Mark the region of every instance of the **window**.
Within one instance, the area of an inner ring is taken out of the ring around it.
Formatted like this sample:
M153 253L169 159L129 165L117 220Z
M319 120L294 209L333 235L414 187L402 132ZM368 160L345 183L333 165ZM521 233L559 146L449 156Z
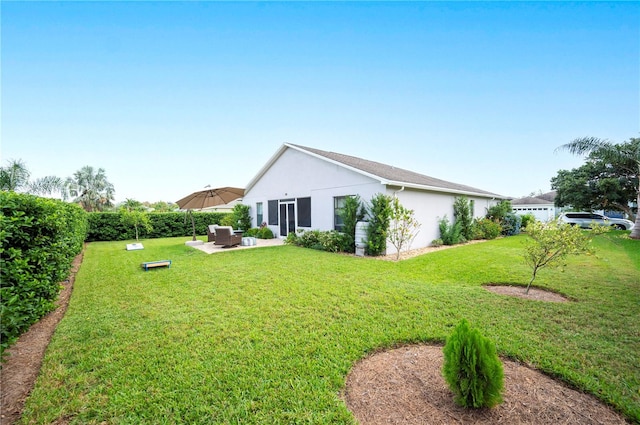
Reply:
M297 198L298 218L297 216L298 223L298 227L311 227L311 197L305 198Z
M257 227L260 227L264 220L263 219L263 203L261 202L257 203L256 204L256 219Z
M278 200L269 200L268 203L268 224L271 225L278 225Z
M345 206L346 196L339 197L334 197L334 229L340 232L344 229L344 224L343 220L341 216L343 210Z

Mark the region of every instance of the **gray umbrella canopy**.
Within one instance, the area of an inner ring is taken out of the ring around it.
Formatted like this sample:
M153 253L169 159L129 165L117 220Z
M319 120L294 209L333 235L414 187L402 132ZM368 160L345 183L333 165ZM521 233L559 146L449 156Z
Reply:
M192 193L176 202L180 209L189 210L199 210L205 208L213 207L219 205L224 205L229 203L244 196L244 188L228 187L208 189Z

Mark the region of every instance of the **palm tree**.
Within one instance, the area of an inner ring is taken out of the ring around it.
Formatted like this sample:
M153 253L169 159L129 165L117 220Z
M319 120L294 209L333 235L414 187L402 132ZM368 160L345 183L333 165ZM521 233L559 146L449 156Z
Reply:
M640 138L631 138L629 142L624 144L615 144L603 139L592 137L583 137L561 146L558 149L568 150L572 154L580 155L596 153L600 157L614 165L629 172L637 181L640 177ZM639 209L636 213L635 221L635 225L630 235L631 239L640 239L640 181L636 185L637 195L636 204Z
M29 181L30 173L22 160L9 160L7 166L0 168L0 190L11 191L17 191L27 186Z
M66 184L68 196L72 197L74 202L78 203L87 211L101 211L106 207L111 207L115 192L113 185L108 182L104 169L100 168L96 171L92 166L85 166L74 173L73 177L67 178Z
M33 194L44 196L63 192L64 184L61 178L54 176L48 176L37 179L33 181L29 181L30 173L22 160L9 160L8 165L4 167L0 167L0 190L13 191L22 191Z

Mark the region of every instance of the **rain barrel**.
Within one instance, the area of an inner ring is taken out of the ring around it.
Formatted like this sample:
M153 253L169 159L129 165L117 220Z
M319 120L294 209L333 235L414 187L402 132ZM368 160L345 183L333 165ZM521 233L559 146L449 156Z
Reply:
M360 221L356 223L355 232L355 252L357 256L364 256L364 251L367 244L367 231L369 223L365 221Z

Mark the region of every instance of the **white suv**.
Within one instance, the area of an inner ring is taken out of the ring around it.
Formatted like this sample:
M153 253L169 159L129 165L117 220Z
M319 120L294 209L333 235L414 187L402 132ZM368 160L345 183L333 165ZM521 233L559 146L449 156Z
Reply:
M558 219L572 225L577 225L583 228L591 228L593 224L610 226L622 230L630 230L634 227L634 223L632 221L624 219L610 218L601 214L586 212L569 212L565 213L562 213Z

